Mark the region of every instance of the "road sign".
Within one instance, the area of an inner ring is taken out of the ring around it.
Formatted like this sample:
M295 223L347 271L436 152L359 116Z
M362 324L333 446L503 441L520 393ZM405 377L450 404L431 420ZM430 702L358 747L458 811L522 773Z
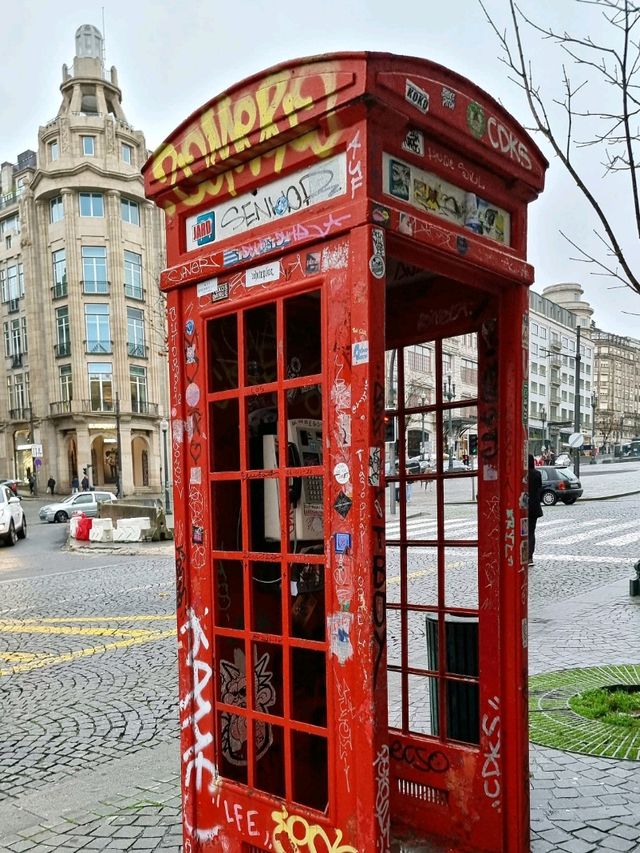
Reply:
M36 468L40 468L42 464L42 459L38 457L35 457L34 460L34 464Z
M584 437L582 433L572 433L568 440L569 446L575 449L581 448L584 443Z
M32 457L41 459L43 456L43 449L42 444L32 444L31 449Z

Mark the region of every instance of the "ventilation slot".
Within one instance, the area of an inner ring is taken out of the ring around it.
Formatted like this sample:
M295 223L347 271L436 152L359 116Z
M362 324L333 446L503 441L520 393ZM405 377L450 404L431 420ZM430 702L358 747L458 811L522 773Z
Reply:
M401 778L396 779L398 792L404 796L408 796L426 803L442 806L448 806L448 791L431 786L418 782Z

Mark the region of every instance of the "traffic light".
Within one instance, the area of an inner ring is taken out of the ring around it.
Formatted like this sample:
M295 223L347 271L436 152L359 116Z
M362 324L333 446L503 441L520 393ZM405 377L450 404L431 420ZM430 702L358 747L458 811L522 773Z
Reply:
M477 434L469 434L469 449L470 455L477 455L478 449L478 438Z
M391 443L395 442L397 438L396 429L396 416L386 414L384 419L385 423L385 443Z

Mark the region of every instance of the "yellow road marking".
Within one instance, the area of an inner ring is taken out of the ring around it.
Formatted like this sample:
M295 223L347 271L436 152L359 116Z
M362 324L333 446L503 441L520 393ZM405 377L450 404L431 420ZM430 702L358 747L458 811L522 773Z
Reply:
M77 623L116 621L143 622L174 620L173 613L166 616L148 615L112 617L60 617L37 620L0 620L0 631L9 634L37 634L67 636L112 637L113 641L60 654L51 654L44 652L0 652L0 660L10 665L0 669L0 677L55 665L113 650L125 648L135 645L175 637L177 629L161 630L148 628L106 627L94 627Z
M406 577L409 579L423 577L427 575L437 573L437 567L435 566L429 569L408 573ZM446 563L445 570L459 567L467 565L467 563L460 561ZM401 576L394 576L387 579L387 585L399 584L401 580Z
M117 622L121 621L138 622L161 621L175 620L175 614L167 614L165 615L141 615L119 616L91 617L49 617L31 621L36 621L39 623L64 623L87 622Z

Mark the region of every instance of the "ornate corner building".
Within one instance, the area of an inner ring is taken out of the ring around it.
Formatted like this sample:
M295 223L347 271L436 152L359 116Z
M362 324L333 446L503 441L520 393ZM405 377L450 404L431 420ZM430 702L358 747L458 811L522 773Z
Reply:
M73 477L82 478L85 467L93 485L116 488L119 445L123 493L160 492L162 428L167 429L167 384L164 306L157 282L165 261L163 214L145 198L140 170L148 154L143 134L127 123L115 67L105 73L102 34L92 25L78 28L73 69L63 66L62 103L56 117L38 130L38 150L19 154L17 164L2 163L0 207L0 316L3 352L0 361L0 476L24 480L34 467L42 492L49 476L56 478L58 491L70 490Z

